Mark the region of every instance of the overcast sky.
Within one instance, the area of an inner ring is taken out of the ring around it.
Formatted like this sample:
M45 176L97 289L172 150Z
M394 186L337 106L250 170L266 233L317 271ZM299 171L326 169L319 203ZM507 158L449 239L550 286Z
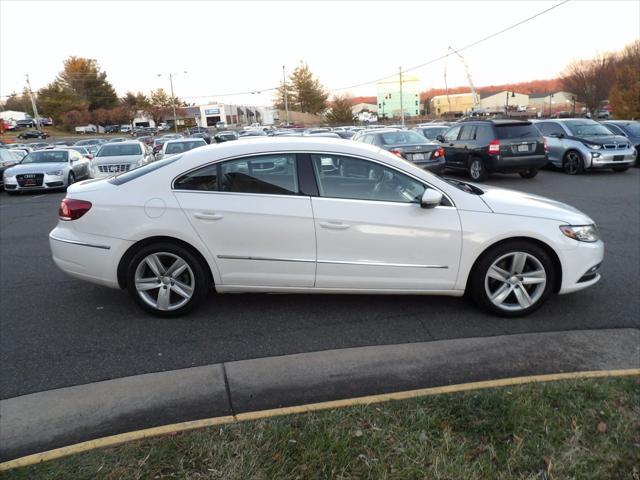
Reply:
M373 80L397 72L398 66L409 68L446 53L448 46L462 47L559 3L555 1L408 1L324 1L258 1L212 2L202 1L34 1L0 0L0 96L22 90L28 72L35 90L44 86L61 70L63 60L70 55L96 58L120 96L127 90L147 92L160 86L168 90L168 77L157 77L158 73L179 72L174 81L176 94L190 102L203 103L213 100L258 105L271 103L273 92L228 96L222 94L255 91L275 86L281 81L283 64L289 71L304 59L326 87L332 90ZM640 37L640 1L587 1L573 0L535 19L463 52L477 86L556 77L569 61L620 48ZM445 61L439 61L415 71L423 89L443 86ZM453 56L446 61L449 86L467 85L464 68ZM337 93L376 95L374 84Z

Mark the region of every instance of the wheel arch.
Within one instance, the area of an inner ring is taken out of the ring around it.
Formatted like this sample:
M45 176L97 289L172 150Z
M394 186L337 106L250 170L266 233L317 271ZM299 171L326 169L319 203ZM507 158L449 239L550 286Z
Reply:
M590 168L591 164L590 156L582 150L581 145L577 145L573 144L573 145L568 146L562 155L561 162L561 166L563 169L565 160L567 156L571 151L577 153L582 161L582 166L583 170Z
M214 286L214 276L211 267L205 257L197 248L185 241L171 236L152 236L138 241L128 248L121 258L117 268L117 278L120 288L125 289L127 286L127 266L135 254L142 248L155 243L173 243L182 247L190 251L195 257L199 259L206 268L211 286Z
M473 275L481 258L491 249L506 243L517 241L522 241L532 243L546 251L552 260L556 272L553 288L553 293L558 293L562 284L562 277L563 273L560 258L552 247L546 243L536 238L524 236L517 236L501 239L487 246L476 258L470 270L465 283L465 291L469 292L469 282Z

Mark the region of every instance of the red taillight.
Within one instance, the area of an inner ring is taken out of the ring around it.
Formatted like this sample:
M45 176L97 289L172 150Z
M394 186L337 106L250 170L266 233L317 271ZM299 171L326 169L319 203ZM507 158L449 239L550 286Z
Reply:
M91 208L92 204L87 201L68 198L64 198L61 202L59 209L59 216L60 220L70 221L75 220L81 217Z
M437 150L436 149L432 155L432 158L439 158L444 157L445 153L444 149L441 147L440 146Z
M402 157L402 150L397 149L393 149L389 151L397 156Z
M500 150L500 140L496 139L490 142L488 146L488 150L489 154L499 154Z

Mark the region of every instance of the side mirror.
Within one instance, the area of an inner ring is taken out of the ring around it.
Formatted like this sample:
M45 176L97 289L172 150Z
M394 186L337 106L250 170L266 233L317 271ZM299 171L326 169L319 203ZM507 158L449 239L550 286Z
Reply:
M420 204L421 208L427 209L431 209L436 207L440 205L443 197L442 193L430 188L426 188L421 198Z
M436 136L436 140L440 142L445 142L444 136L440 134Z

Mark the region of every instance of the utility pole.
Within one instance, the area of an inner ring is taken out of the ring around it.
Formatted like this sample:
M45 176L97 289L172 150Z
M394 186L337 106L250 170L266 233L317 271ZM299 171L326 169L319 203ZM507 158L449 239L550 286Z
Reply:
M401 124L403 128L405 124L404 115L403 100L402 79L402 69L403 68L399 67L399 78L400 98L400 103L401 123Z
M282 66L283 74L283 82L284 98L284 102L286 114L286 121L288 127L289 125L289 120L288 99L288 94L286 84L286 82L285 65Z
M39 117L38 113L37 108L33 94L30 83L29 76L30 75L26 74L26 81L30 98L32 104L32 108L33 108L36 125L36 129L40 131L40 126Z
M174 92L173 83L172 79L173 75L171 72L169 75L170 83L171 95L172 105L174 124L174 132L177 133L177 118L175 104L175 99Z

